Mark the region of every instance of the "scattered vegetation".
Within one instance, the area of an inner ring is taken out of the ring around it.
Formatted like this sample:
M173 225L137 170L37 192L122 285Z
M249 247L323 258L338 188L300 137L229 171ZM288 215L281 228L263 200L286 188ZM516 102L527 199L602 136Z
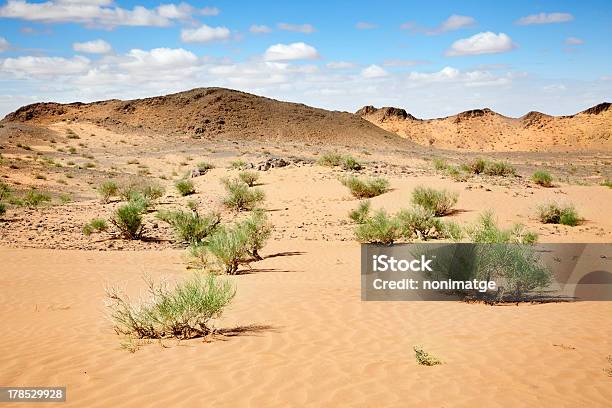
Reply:
M500 162L487 162L484 169L484 174L492 176L503 176L501 177L515 176L516 172L515 168L508 163L502 161Z
M454 192L449 192L446 190L436 190L432 188L428 188L421 186L417 186L412 193L412 203L418 206L420 206L432 212L434 216L438 217L446 215L452 212L454 206L458 200L458 193Z
M366 219L365 222L357 226L355 233L356 237L359 242L381 244L386 245L390 245L397 240L400 235L400 227L398 222L394 217L390 216L383 210L378 210L373 216Z
M475 158L467 164L466 169L469 172L476 175L480 174L484 172L487 165L487 161L481 158Z
M209 170L214 168L214 167L211 163L205 162L201 162L197 164L197 167L200 172L203 173Z
M446 170L448 166L447 161L441 158L434 158L432 162L433 162L433 166L435 170L440 171Z
M415 359L419 365L432 366L439 365L443 363L441 360L424 351L421 346L414 346L413 349L415 353Z
M117 195L119 191L119 188L116 182L112 180L108 180L101 183L97 190L103 203L108 203L110 200L110 198Z
M211 333L210 320L221 316L224 308L230 304L235 295L235 288L229 281L221 280L213 274L205 275L196 274L171 288L166 282L156 283L150 279L146 279L149 295L149 299L134 304L123 292L116 288L107 288L107 297L110 302L111 316L116 332L129 337L144 339L176 338L183 339L205 336Z
M32 208L36 207L46 202L51 202L51 197L48 193L40 192L35 189L30 189L20 201L21 204L26 206Z
M228 194L223 201L224 205L237 211L250 210L256 207L265 197L264 192L258 188L251 188L241 180L237 179L224 179L222 181L226 189Z
M399 227L400 235L407 240L417 239L421 240L438 239L443 239L450 238L456 240L460 239L462 236L461 228L456 224L450 222L446 223L436 217L432 210L417 205L415 208L408 210L401 210L396 216L396 221Z
M201 217L196 211L185 211L179 210L177 211L158 211L157 218L171 225L180 241L192 244L200 244L205 239L210 236L220 223L221 219L218 213L211 213Z
M604 180L601 184L603 186L605 186L609 188L612 188L612 180L608 179Z
M247 168L248 165L249 164L244 161L240 159L230 162L230 166L232 169L243 170Z
M181 196L185 196L190 195L195 193L195 189L194 185L192 181L185 179L181 179L183 180L180 180L175 183L175 187Z
M100 218L97 218L93 219L88 223L84 225L82 231L84 235L88 236L95 232L100 232L107 231L108 227L107 221L104 219Z
M368 179L368 180L361 179L355 176L340 178L341 183L349 189L352 195L358 198L371 198L383 194L389 190L389 183L387 179L381 177Z
M533 244L537 242L538 236L537 234L526 230L522 224L515 224L511 229L503 229L498 227L493 213L489 210L480 215L476 223L465 228L470 241L476 243L501 244L509 243L528 244Z
M537 212L538 218L542 223L557 224L561 224L571 226L575 226L582 222L582 218L578 214L574 207L570 204L562 206L556 203L548 203L538 207Z
M544 187L551 187L553 179L551 175L547 172L542 170L540 170L533 173L532 177L532 181L535 183Z
M139 239L142 237L143 229L143 213L147 210L149 203L143 196L133 196L128 203L121 206L116 209L110 222L116 227L124 238L131 239Z
M259 178L259 174L255 172L249 171L243 171L238 174L239 179L242 181L250 187L254 186L256 182Z
M164 193L164 189L161 185L153 183L143 178L132 178L126 182L122 183L119 188L118 194L121 199L125 201L129 201L136 197L143 197L149 200L154 200L160 198Z
M363 165L359 161L353 157L349 155L342 155L336 152L329 152L322 155L318 161L319 165L330 167L336 167L341 166L345 170L353 170L357 171L362 169Z
M359 203L357 208L349 212L349 218L359 225L365 223L369 216L371 206L370 201L363 201Z
M262 260L262 258L259 254L259 250L263 248L266 242L269 238L272 232L272 224L268 221L267 216L264 211L260 209L256 209L249 217L238 224L238 227L243 230L246 235L246 250L249 255L256 260Z

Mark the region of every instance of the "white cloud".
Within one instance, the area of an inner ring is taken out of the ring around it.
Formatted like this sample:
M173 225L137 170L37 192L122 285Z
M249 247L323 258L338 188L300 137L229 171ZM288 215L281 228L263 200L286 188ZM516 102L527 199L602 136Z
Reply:
M569 37L565 40L565 44L570 45L580 45L584 44L584 41L582 39L574 37Z
M468 16L456 15L451 15L443 22L436 28L427 32L427 34L432 35L440 34L451 31L472 27L476 25L476 20L472 17Z
M544 13L534 14L523 17L516 21L516 24L521 25L546 24L561 23L568 22L574 20L574 16L569 13L562 13L557 12L553 13Z
M251 27L249 29L250 32L256 34L269 33L273 30L271 28L265 25L251 25Z
M364 30L373 29L377 28L377 25L372 23L366 22L360 22L356 23L355 27L360 30Z
M101 39L91 41L79 43L73 43L72 47L75 51L80 52L96 54L106 54L112 51L111 45L107 42Z
M496 34L492 32L482 32L468 38L455 41L446 52L447 56L479 55L483 54L500 53L510 51L516 47L509 36L504 33Z
M280 23L276 25L280 30L296 32L300 32L305 34L309 34L314 32L317 30L310 24L302 24L300 25L284 23Z
M365 78L376 78L385 77L389 75L383 68L377 65L370 65L362 70L361 72L361 76Z
M266 51L263 58L267 61L286 61L290 60L313 59L319 58L319 54L315 48L302 42L286 44L278 44L270 46Z
M90 60L84 57L78 56L69 59L57 57L43 57L23 56L16 58L6 58L0 62L0 71L6 72L12 74L17 77L34 77L34 78L80 74L86 72L89 68L90 64Z
M218 8L214 7L204 7L204 8L200 10L200 14L204 15L205 16L216 16L220 14L220 10Z
M225 27L211 27L204 24L198 28L194 29L183 29L181 32L181 39L183 42L190 43L197 42L204 43L213 41L224 40L230 38L231 33L229 29Z
M413 66L427 64L428 62L424 60L412 60L392 59L388 59L383 62L384 67L385 66L394 67L409 66Z
M326 67L332 69L349 69L357 67L357 64L351 62L341 61L332 61L328 63L327 62Z
M193 14L201 13L205 14L207 9L198 10L185 3L175 4L164 4L151 9L136 5L133 9L125 9L117 6L110 0L50 0L43 2L29 2L25 0L8 0L6 4L0 7L0 17L11 18L48 23L56 23L71 22L94 26L110 27L121 26L167 26L178 20L190 20Z
M4 37L0 37L0 52L3 52L9 49L10 48L10 44L9 43Z
M164 48L156 48L149 51L138 49L132 49L127 53L125 58L119 62L119 66L130 69L142 69L154 67L155 69L163 68L175 69L180 68L191 67L198 62L197 56L191 52L181 48L176 49Z

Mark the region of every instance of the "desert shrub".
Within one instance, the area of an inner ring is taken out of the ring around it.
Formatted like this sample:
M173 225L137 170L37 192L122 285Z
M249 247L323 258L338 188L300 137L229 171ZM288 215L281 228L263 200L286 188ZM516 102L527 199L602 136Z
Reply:
M430 239L442 239L446 238L459 239L461 236L461 230L458 225L449 222L448 225L434 215L433 211L417 205L414 209L402 210L396 215L396 221L400 229L401 236L408 240L415 239L427 240Z
M259 174L255 172L247 171L243 171L238 174L239 179L250 187L252 187L256 182L259 178Z
M349 189L352 195L358 198L371 198L383 194L389 190L389 181L381 177L364 180L354 176L344 178L340 179L341 183Z
M2 201L10 197L12 192L11 188L6 183L2 182L0 182L0 201Z
M110 198L118 194L119 188L116 182L111 180L107 180L100 184L100 185L97 189L99 195L103 203L109 203Z
M181 196L185 196L190 195L195 193L195 188L192 181L185 179L183 179L176 182L175 185L176 190L178 191Z
M142 236L143 228L143 213L147 210L148 202L141 195L141 198L133 197L128 203L121 206L116 209L110 222L116 227L124 238L131 239L138 239Z
M239 159L231 162L230 163L230 167L233 169L241 170L246 169L248 165L245 161Z
M484 159L480 158L475 158L466 165L465 170L471 173L476 174L480 174L484 172L487 165L487 163Z
M500 176L504 177L517 175L515 168L508 163L503 161L501 162L487 162L483 172L487 175L494 176Z
M84 225L82 231L84 235L88 236L95 232L100 232L105 231L108 229L108 225L106 220L101 218L97 218L93 219L88 223Z
M434 158L432 162L433 162L433 166L435 170L439 171L446 170L448 166L447 161L441 158Z
M543 186L544 187L551 187L552 185L552 177L548 172L539 170L541 171L536 171L532 176L532 181L539 185Z
M160 198L164 193L164 188L160 185L143 178L131 178L131 179L123 183L119 186L118 194L121 199L125 201L129 201L134 197L139 195L149 200L154 200Z
M352 170L357 171L362 169L363 165L357 160L351 156L347 155L342 158L342 168L345 170Z
M577 226L582 220L572 205L567 205L563 206L556 203L548 203L538 207L537 211L539 220L543 223L560 224L571 226Z
M441 360L431 355L423 350L422 347L414 346L413 349L415 353L415 359L419 365L431 366L443 364Z
M363 201L359 203L357 208L349 212L349 218L358 224L363 224L368 219L371 206L370 201Z
M421 186L417 186L412 193L412 203L416 205L420 206L433 212L434 216L443 216L448 214L453 211L453 206L458 202L458 193L454 192L449 192L446 190L436 190L432 188L428 188Z
M246 236L246 249L250 256L256 260L260 260L262 259L258 251L263 248L266 242L269 238L272 232L272 226L269 222L264 211L260 209L256 209L249 217L238 224L238 228L242 229Z
M201 162L197 164L197 166L198 170L203 173L209 170L214 168L214 167L211 163L205 162Z
M34 189L30 189L21 200L23 204L28 207L36 207L43 203L51 201L51 197L48 193L40 192Z
M201 217L197 212L191 211L179 211L158 211L157 218L171 225L174 230L177 237L182 241L191 244L196 244L200 243L216 229L221 220L219 214L215 213L211 213Z
M110 301L111 317L116 332L130 337L155 339L172 337L182 339L187 339L206 335L211 333L210 320L221 316L224 308L229 305L235 295L235 288L229 281L221 280L213 274L202 275L196 274L172 287L166 283L155 283L152 279L147 279L149 298L135 305L126 295L116 288L107 288L107 297Z
M265 197L264 193L261 189L255 188L251 188L240 180L234 179L232 180L224 180L223 182L228 193L223 202L227 207L237 211L250 210L256 207Z
M331 167L335 167L340 165L342 161L343 156L340 154L336 152L329 152L324 154L319 158L318 163L319 165Z
M249 239L245 230L236 226L231 227L221 226L210 236L205 244L205 250L214 256L226 274L236 274L240 265L249 263L250 259L248 248Z
M151 200L156 200L160 198L164 195L165 191L164 187L160 185L156 184L147 184L142 190L142 194L146 199Z
M610 188L612 188L612 180L607 179L605 180L600 184L603 186Z
M1 202L0 203L0 217L3 217L6 213L6 204L5 204Z
M364 223L357 226L355 230L355 236L359 242L368 243L375 243L387 245L390 245L400 237L401 231L400 227L397 221L394 217L390 217L384 210L380 210L371 217L367 219Z
M510 229L503 229L497 226L496 221L492 212L487 211L479 215L478 220L472 225L466 227L466 233L471 242L478 243L498 244L507 243L532 244L537 242L537 234L525 230L524 226L520 224L516 224Z

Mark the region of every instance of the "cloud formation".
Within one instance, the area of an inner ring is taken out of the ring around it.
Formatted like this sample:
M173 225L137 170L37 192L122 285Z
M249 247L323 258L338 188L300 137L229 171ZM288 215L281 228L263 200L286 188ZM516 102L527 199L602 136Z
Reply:
M501 53L510 51L516 47L512 40L507 34L503 33L496 34L492 32L481 32L468 38L455 41L446 52L445 55L450 56L457 56L476 55L497 53Z
M94 40L86 42L79 42L73 43L72 47L74 51L80 52L96 54L106 54L112 51L112 46L107 42L101 39L97 39L99 40Z
M181 32L181 40L186 43L205 43L215 41L226 40L230 38L231 34L230 30L225 27L211 27L205 24L195 29L183 29Z
M269 33L273 30L271 28L265 25L251 25L249 29L250 32L256 34L260 34Z
M310 34L316 31L316 29L310 24L301 24L301 25L285 23L278 23L277 25L278 29L286 31L297 32L303 33L306 34Z
M454 14L450 16L436 28L427 32L428 35L435 35L466 28L472 27L476 25L476 21L473 17Z
M584 41L582 39L574 37L569 37L565 40L565 44L568 45L580 45L584 44Z
M569 13L562 13L557 12L553 13L544 13L534 14L523 17L516 21L516 24L521 25L548 24L561 23L568 22L574 20L574 16Z
M370 65L362 70L361 72L361 76L365 78L380 78L385 77L389 75L387 71L386 71L381 67L377 65Z
M4 37L0 37L0 52L3 52L9 49L10 48L10 44L9 43Z
M302 42L296 42L298 43L284 44L278 44L270 46L265 52L264 56L264 60L269 61L278 61L301 60L317 59L320 56L315 48Z

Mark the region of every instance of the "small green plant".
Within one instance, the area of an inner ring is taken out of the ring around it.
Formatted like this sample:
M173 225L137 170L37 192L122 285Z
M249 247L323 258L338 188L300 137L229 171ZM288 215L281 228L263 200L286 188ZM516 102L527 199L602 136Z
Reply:
M204 173L211 169L215 168L214 167L211 163L205 162L201 162L197 164L197 166L198 170L202 173Z
M48 193L40 192L34 189L30 189L21 200L23 204L28 207L33 208L38 206L46 202L51 202L51 197Z
M118 195L119 188L116 182L112 180L108 180L101 183L97 190L102 202L104 203L108 203L111 197Z
M349 170L358 171L362 169L363 165L357 160L351 156L347 155L342 158L342 168L345 170Z
M472 225L466 227L466 233L471 242L477 243L500 244L510 243L527 244L534 244L537 240L538 236L534 233L526 230L524 226L520 224L516 224L510 229L503 229L498 226L493 213L489 210L479 215L478 220Z
M355 236L358 241L364 243L373 243L386 245L390 245L400 237L401 231L399 224L395 218L390 216L383 210L380 210L371 217L366 219L365 223L358 225L355 229Z
M245 161L239 159L230 162L230 166L232 169L241 170L246 169L248 165Z
M232 275L237 273L240 265L249 263L250 259L248 252L248 238L245 230L236 226L229 227L225 226L221 226L210 236L205 245L205 250L214 256L222 268L225 273Z
M165 191L164 187L160 185L156 184L147 184L142 188L142 192L141 192L144 197L149 200L156 200L160 198L164 195Z
M0 182L0 201L2 201L10 197L12 193L12 190L9 185L3 182Z
M612 180L608 179L604 180L601 184L603 186L610 188L612 188Z
M419 346L414 346L413 349L415 353L415 359L419 365L429 366L433 366L442 364L443 362L439 359L426 352Z
M266 242L269 238L272 232L272 224L269 222L265 213L262 209L255 209L250 217L249 217L238 224L238 228L242 229L246 236L246 249L249 255L256 260L262 260L262 258L259 254L259 250L263 248Z
M481 158L476 158L471 161L465 166L465 170L470 173L478 175L484 172L487 165L487 161Z
M82 231L84 235L88 236L95 232L100 232L107 231L108 229L108 225L106 220L101 218L97 218L93 219L88 223L84 225Z
M483 172L487 175L494 176L503 176L501 177L515 176L516 172L515 168L508 163L503 161L501 162L487 162Z
M181 196L185 196L190 195L195 193L195 188L192 181L185 179L183 179L176 182L175 186L177 190Z
M349 189L352 195L358 198L371 198L383 194L389 190L389 181L381 177L364 180L354 176L340 178L341 183Z
M448 223L448 225L441 220L436 218L433 211L417 205L415 208L408 210L401 210L396 216L396 221L400 229L401 236L408 240L417 239L423 240L448 238L459 239L461 236L461 229L455 223Z
M149 298L135 305L123 292L116 288L107 288L106 293L111 311L110 315L116 332L129 337L143 339L153 339L170 338L187 339L209 335L213 330L210 326L211 319L220 317L225 307L230 304L235 295L235 288L228 280L221 280L213 274L195 274L171 288L166 282L156 283L150 279L146 279L149 294Z
M458 200L458 193L445 190L438 190L421 186L417 186L412 193L412 203L418 206L420 206L432 212L434 216L438 217L446 215L452 212L454 206Z
M121 206L116 209L110 222L117 228L122 236L127 239L141 239L143 232L143 213L148 209L148 201L143 197L134 196L128 203Z
M227 179L223 181L228 194L223 201L224 205L237 211L250 210L256 207L259 203L263 201L265 197L264 192L260 189L250 187L242 181L238 179L229 180Z
M197 212L193 211L158 211L157 218L171 225L179 239L190 244L198 244L214 232L221 220L219 214L215 213L211 213L201 217Z
M329 152L324 154L319 158L318 163L319 165L331 167L335 167L340 165L342 161L342 155L336 152Z
M72 129L68 128L66 131L66 137L69 139L80 139L80 138Z
M537 211L539 220L543 223L556 224L561 224L571 226L575 226L582 222L582 220L575 209L572 205L567 205L563 206L556 203L548 203L538 207Z
M432 162L433 162L433 166L435 170L439 171L446 170L448 166L447 161L441 158L434 158Z
M535 183L544 187L551 187L552 185L553 178L552 177L549 173L545 171L540 170L533 173L532 177L532 181Z
M238 178L250 187L254 186L256 182L259 178L259 174L254 172L248 171L243 171L238 174Z
M357 208L349 212L349 218L359 225L365 223L369 216L371 206L370 201L363 201L359 203Z

